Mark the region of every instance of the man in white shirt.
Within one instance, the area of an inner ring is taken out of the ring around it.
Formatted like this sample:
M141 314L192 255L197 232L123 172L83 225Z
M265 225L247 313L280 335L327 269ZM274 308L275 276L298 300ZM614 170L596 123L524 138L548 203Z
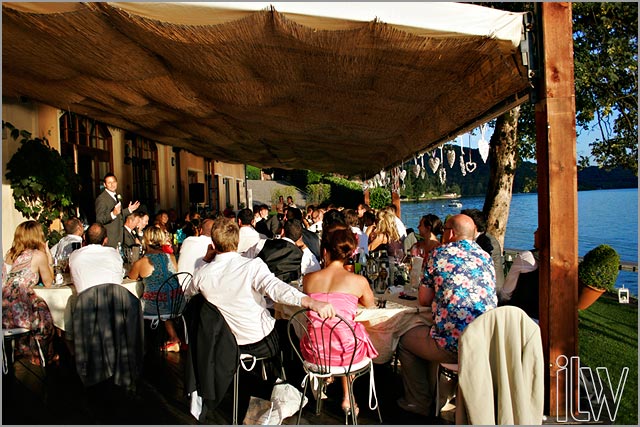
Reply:
M237 218L238 224L240 228L239 231L239 240L237 252L245 256L253 258L261 249L267 237L254 229L253 225L255 221L253 211L250 209L246 208L239 211Z
M213 219L205 219L200 226L200 235L187 237L182 243L178 259L178 272L187 272L193 274L197 266L206 254L209 246L212 245L211 234L211 229L213 225Z
M83 224L79 218L75 217L71 217L64 222L65 236L60 239L58 243L51 248L50 252L54 258L67 258L73 250L73 243L77 243L80 247L82 244L82 236L84 232Z
M107 231L103 225L98 223L94 223L86 230L86 241L87 245L71 253L69 260L69 266L72 279L77 292L77 294L93 286L108 283L121 284L124 275L122 258L115 248L107 246L108 242Z
M276 302L296 306L306 307L318 313L323 318L332 317L336 314L332 305L312 298L278 279L269 270L266 264L259 258L249 259L236 252L239 238L239 227L235 221L221 218L215 221L211 233L215 251L210 251L204 259L208 264L197 270L192 281L185 290L185 296L190 297L199 292L211 303L215 305L224 317L235 337L242 353L248 353L258 357L271 357L279 354L279 341L275 326L276 321L267 310L264 295L268 296Z

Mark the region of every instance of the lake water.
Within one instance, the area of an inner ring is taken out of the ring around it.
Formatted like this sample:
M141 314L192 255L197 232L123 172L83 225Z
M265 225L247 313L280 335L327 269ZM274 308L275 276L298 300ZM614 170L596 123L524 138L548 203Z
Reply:
M591 249L601 244L608 244L618 252L622 261L638 262L638 189L615 189L609 190L578 191L578 248L579 256L583 256ZM533 248L533 233L537 227L537 193L513 194L505 239L505 248L523 250ZM416 203L402 203L402 221L417 232L417 228L420 217L428 213L433 213L443 220L447 215L459 213L461 209L473 208L482 209L484 202L484 196L478 197L463 197L459 199L463 204L462 208L448 207L448 200L435 200ZM633 295L638 295L638 273L621 271L617 280L616 287L627 287Z

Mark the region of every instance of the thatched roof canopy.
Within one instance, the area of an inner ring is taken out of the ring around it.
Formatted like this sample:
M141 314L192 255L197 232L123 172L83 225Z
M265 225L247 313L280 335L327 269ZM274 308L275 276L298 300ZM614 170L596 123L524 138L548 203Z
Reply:
M209 158L266 167L305 168L321 171L368 175L441 144L526 100L529 85L518 47L523 26L521 15L471 5L444 3L331 3L323 13L319 3L267 3L189 4L163 3L2 3L3 96L21 96L78 113Z

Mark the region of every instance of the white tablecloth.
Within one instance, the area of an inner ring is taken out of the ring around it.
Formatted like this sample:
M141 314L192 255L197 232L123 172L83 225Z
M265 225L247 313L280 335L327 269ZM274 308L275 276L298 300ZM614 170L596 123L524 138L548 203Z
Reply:
M38 286L33 288L36 294L42 298L47 304L52 315L54 325L61 330L66 330L67 325L71 324L72 320L71 316L73 308L77 299L77 293L74 286L70 281L68 275L65 275L65 284L58 286L55 285L49 288ZM142 295L144 286L142 281L137 281L126 278L121 285L126 288L138 298Z
M415 326L432 324L432 314L431 307L424 307L419 305L417 300L408 300L400 299L398 295L385 295L376 296L387 301L385 308L360 308L354 320L363 324L379 354L374 360L375 363L386 363L392 360L393 354L402 335ZM301 308L276 303L274 307L276 314L276 318L282 318L287 319Z

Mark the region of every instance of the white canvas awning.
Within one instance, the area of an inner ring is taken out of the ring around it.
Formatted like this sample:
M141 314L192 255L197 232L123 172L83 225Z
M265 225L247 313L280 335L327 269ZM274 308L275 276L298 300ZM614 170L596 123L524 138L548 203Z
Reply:
M530 84L518 48L523 31L522 14L457 3L271 3L253 2L249 3L3 3L3 96L22 96L81 114L209 158L266 167L301 168L349 174L371 174L455 137L526 100Z

